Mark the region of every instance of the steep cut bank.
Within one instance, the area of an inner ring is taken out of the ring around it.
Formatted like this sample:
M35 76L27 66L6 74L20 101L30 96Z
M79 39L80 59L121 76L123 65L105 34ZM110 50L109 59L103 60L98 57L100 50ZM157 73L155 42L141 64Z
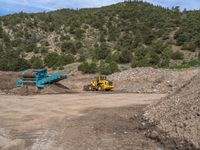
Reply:
M152 130L148 134L150 137L158 140L166 146L172 149L200 149L200 73L190 80L181 88L171 95L168 96L158 103L148 107L144 115L144 117L150 124L154 126Z

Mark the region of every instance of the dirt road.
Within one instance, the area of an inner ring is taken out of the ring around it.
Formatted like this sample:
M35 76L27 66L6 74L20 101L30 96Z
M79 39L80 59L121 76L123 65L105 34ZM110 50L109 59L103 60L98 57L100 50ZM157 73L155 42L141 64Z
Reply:
M124 128L129 127L132 132L132 138L139 136L133 130L134 126L138 126L132 122L130 123L129 119L134 116L134 113L141 111L144 106L154 102L165 96L166 95L160 94L110 94L83 93L79 94L48 95L23 96L16 96L0 95L0 137L4 132L4 137L9 138L9 140L20 139L25 139L25 147L32 150L71 149L115 149L122 148L124 147L120 147L126 138L130 136ZM124 138L119 145L119 147L112 147L108 148L105 146L111 145L115 146L121 136ZM115 127L112 135L117 136L117 138L109 135L110 133L111 127ZM117 132L121 132L121 128L124 130L122 135L117 135ZM126 149L130 148L130 145L123 148Z

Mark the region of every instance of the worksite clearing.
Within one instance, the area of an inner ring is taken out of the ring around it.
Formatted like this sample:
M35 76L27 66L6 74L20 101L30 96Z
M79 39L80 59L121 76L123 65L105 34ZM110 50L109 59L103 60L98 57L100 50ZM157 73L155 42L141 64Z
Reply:
M200 69L192 69L174 70L146 68L135 68L110 75L107 77L116 84L116 88L109 92L83 91L82 88L85 84L90 83L95 77L95 75L86 75L76 72L68 78L47 87L45 89L39 90L34 87L24 88L16 88L16 84L19 77L19 73L7 72L0 72L0 132L0 149L5 150L82 150L89 149L110 150L117 149L121 150L134 149L200 149L200 128L199 124L200 120L199 90L200 76Z

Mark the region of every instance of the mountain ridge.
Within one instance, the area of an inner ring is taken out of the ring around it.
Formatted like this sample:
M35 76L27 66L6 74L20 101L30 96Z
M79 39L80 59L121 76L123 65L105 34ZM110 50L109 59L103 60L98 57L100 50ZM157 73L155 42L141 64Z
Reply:
M197 32L200 28L200 11L185 11L181 12L178 7L170 9L140 1L135 1L131 2L124 2L98 8L90 8L76 10L70 9L64 9L48 12L27 14L22 12L21 13L0 17L0 70L8 70L17 71L26 68L38 68L46 66L63 69L61 68L69 63L78 62L84 62L85 66L92 64L96 71L101 65L105 67L112 63L115 67L119 64L131 64L132 67L141 67L145 66L160 67L169 67L172 65L180 65L184 64L188 65L188 62L195 60L197 64L200 47L200 33ZM92 70L90 67L85 70ZM14 59L12 56L16 56Z

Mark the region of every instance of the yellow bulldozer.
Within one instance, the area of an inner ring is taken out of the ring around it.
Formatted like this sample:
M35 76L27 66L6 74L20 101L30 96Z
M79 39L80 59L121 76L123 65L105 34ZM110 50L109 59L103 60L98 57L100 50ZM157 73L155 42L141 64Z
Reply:
M106 76L99 76L95 79L97 80L92 81L91 84L85 85L83 88L84 91L108 91L112 90L115 86L113 82L109 80L108 80Z

